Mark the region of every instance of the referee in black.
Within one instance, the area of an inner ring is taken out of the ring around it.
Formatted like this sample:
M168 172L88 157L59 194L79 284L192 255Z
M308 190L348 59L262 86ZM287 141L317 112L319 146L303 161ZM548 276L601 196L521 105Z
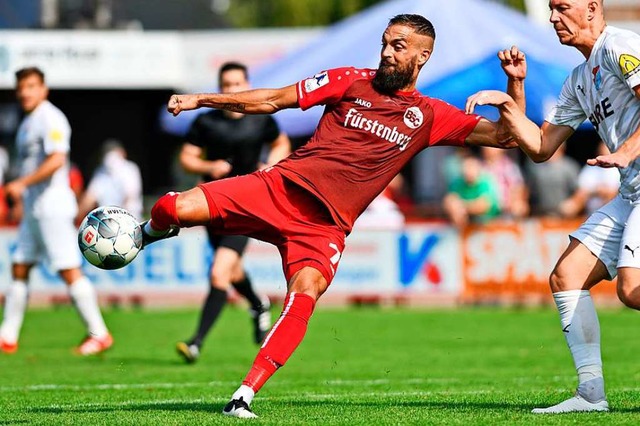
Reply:
M180 163L187 172L199 174L207 181L251 173L261 167L274 164L289 154L291 149L288 137L280 131L278 125L270 115L249 115L223 110L212 110L199 116L191 126L180 154ZM242 255L249 240L246 236L218 236L208 230L209 241L214 251L214 259L210 271L210 290L203 307L196 333L191 339L177 344L177 352L190 364L198 359L204 339L215 322L227 301L227 290L231 286L249 302L254 326L254 338L256 343L261 343L271 326L269 298L257 296L242 263ZM219 70L219 88L222 93L232 93L250 89L246 65L235 62L226 62ZM260 164L261 154L267 144L269 151L266 164Z

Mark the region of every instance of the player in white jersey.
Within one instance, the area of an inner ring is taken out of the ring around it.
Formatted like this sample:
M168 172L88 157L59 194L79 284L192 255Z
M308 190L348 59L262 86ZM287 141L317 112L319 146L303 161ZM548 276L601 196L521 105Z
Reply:
M550 0L551 22L562 44L575 47L585 56L586 62L575 68L565 83L556 106L550 113L540 129L525 117L508 95L495 91L482 91L468 99L467 110L471 112L476 104L496 105L519 146L536 162L546 161L586 118L590 120L612 153L588 160L588 165L620 168L621 184L618 196L591 215L579 229L570 235L570 243L550 275L550 285L560 314L561 326L571 352L580 382L574 396L554 406L534 409L533 413L561 413L581 411L609 411L605 395L600 348L600 330L597 316L589 290L600 281L618 276L617 289L618 297L628 307L640 310L640 206L640 65L640 36L634 33L607 26L604 17L602 0Z
M81 219L91 210L98 206L113 205L122 207L129 211L133 216L139 219L142 217L143 203L141 172L137 164L127 159L127 152L119 141L112 139L106 141L103 145L103 155L102 162L93 175L86 190L80 199L77 220Z
M68 286L69 293L87 328L88 335L76 349L77 354L90 355L104 351L112 345L113 340L105 324L98 306L96 293L90 281L81 272L81 258L77 243L77 230L73 223L77 208L76 198L69 185L69 170L70 126L64 114L47 100L48 91L42 71L32 66L16 72L17 99L26 115L19 126L16 143L18 154L19 177L6 185L5 190L9 197L23 203L23 216L19 226L18 239L12 261L12 281L6 290L3 320L0 326L0 351L13 354L18 348L18 339L28 300L28 279L30 270L38 262L46 259Z

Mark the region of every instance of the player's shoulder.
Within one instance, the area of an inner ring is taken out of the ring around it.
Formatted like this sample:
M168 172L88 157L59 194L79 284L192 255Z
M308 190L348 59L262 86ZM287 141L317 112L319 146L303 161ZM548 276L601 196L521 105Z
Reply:
M640 35L632 31L612 26L606 26L603 36L603 41L598 49L602 54L604 58L609 58L614 65L620 61L625 57L630 55L634 62L638 62L637 56L640 54Z
M640 35L632 31L610 25L605 28L604 32L603 47L606 49L610 49L618 47L621 45L625 45L631 41L640 42Z
M62 110L49 101L45 100L39 105L38 109L40 113L44 116L49 117L60 118L64 118L66 121L66 115L62 111Z
M307 80L309 84L315 84L320 86L325 84L334 83L351 83L360 80L371 80L375 75L375 69L361 68L350 66L343 66L345 67L340 67L328 69L315 74L312 78Z
M446 101L439 98L429 96L420 92L416 90L413 96L418 104L425 107L436 108L434 109L443 108L456 108Z
M337 78L346 78L347 80L352 82L364 80L365 81L371 81L375 77L376 71L375 69L364 68L350 67L345 67L340 69L340 70L336 75Z
M38 108L38 112L41 119L47 123L52 125L56 125L69 126L68 120L66 116L62 111L62 110L46 99Z

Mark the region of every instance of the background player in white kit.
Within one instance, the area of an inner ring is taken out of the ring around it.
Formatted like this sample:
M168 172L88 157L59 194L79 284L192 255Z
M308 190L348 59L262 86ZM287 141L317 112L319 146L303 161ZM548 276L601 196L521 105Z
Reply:
M77 210L77 202L69 184L69 170L70 126L64 114L47 100L48 92L43 72L36 67L22 69L16 72L17 99L26 114L19 127L16 141L17 145L19 168L19 177L6 185L5 189L9 197L23 202L24 212L19 228L18 239L12 262L12 281L7 289L3 321L0 327L0 350L6 353L14 353L18 347L18 339L28 299L28 276L33 265L42 260L47 260L68 286L70 296L87 327L88 335L75 351L82 355L90 355L104 351L112 345L113 340L106 327L98 306L96 293L91 283L80 270L81 258L77 243L77 231L73 223Z
M139 220L142 216L143 207L142 178L140 169L136 163L127 159L127 153L123 145L115 139L109 139L103 143L102 149L103 153L101 163L94 173L85 191L80 199L76 222L80 222L88 212L99 206L113 205L122 207Z
M562 44L573 46L585 56L586 61L574 69L565 83L556 106L550 113L541 129L527 119L507 95L496 91L484 91L470 97L467 107L469 113L477 103L499 106L502 116L521 148L536 162L546 161L585 119L589 119L612 154L599 156L587 161L591 166L618 167L621 175L621 184L618 196L591 215L579 229L570 235L570 244L559 260L550 277L550 285L560 314L561 324L579 376L579 384L575 396L551 407L534 409L533 413L560 413L580 411L608 411L608 404L605 396L600 347L600 330L597 316L589 290L600 281L618 276L617 291L620 300L628 307L640 310L640 206L640 66L640 35L605 25L602 0L550 0L551 21Z

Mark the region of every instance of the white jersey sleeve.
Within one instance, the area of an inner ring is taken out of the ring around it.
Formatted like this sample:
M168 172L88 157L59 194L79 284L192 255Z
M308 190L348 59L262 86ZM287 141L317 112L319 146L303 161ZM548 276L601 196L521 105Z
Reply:
M577 99L575 77L575 69L565 81L556 104L548 114L545 120L551 124L569 126L575 130L588 118Z
M611 68L625 83L632 91L636 86L640 85L640 37L633 33L627 32L622 32L615 36L607 46L607 52L606 59L612 62Z
M49 108L43 116L43 126L42 130L43 146L45 154L49 155L56 152L69 152L70 146L71 129L68 120L61 111L56 108Z

